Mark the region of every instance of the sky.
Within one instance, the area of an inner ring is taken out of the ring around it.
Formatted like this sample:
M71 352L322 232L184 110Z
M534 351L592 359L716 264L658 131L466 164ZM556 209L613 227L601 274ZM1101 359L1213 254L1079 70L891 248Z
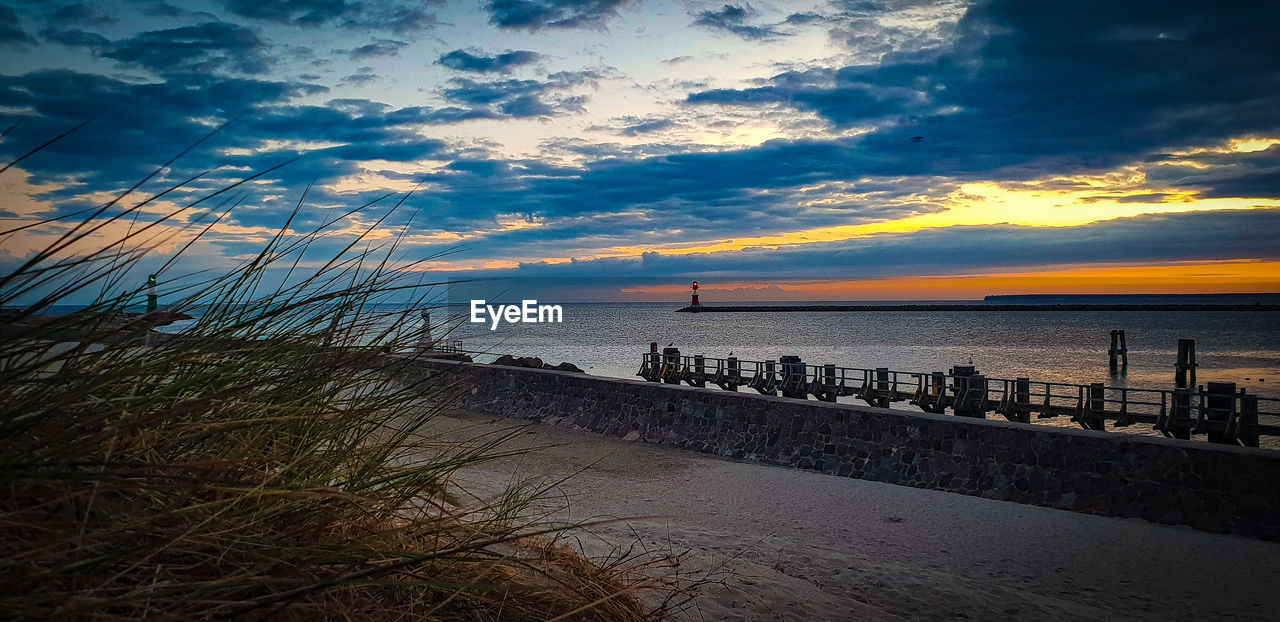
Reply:
M0 0L0 162L8 163L83 122L82 126L0 174L0 267L11 269L55 238L82 212L147 179L115 213L196 175L197 179L140 208L143 224L262 171L269 171L157 225L151 261L161 263L215 215L227 212L170 270L216 269L251 257L282 225L301 233L357 206L371 205L325 230L304 269L372 227L375 242L400 238L399 251L432 278L584 279L593 298L679 300L693 278L703 282L705 299L906 300L980 298L987 294L1280 292L1280 47L1273 43L1280 5L1274 2L1097 2L808 0L791 2L665 2L634 0L508 0L413 2L398 0L120 0L114 1ZM127 218L102 228L103 240L138 225Z

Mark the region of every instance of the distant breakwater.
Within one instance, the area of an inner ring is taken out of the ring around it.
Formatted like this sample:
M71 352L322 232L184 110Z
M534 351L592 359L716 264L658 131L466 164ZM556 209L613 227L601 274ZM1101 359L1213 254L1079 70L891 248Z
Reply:
M908 304L904 305L751 305L729 306L688 306L678 309L677 312L702 313L832 312L880 312L987 311L1203 311L1229 311L1274 312L1280 311L1280 305L1266 304Z
M409 367L409 380L442 375L460 389L458 406L481 414L574 427L636 441L660 444L729 457L905 486L932 489L1098 515L1142 518L1148 521L1280 541L1280 452L1179 440L1063 428L723 391L531 368L452 362L418 358Z

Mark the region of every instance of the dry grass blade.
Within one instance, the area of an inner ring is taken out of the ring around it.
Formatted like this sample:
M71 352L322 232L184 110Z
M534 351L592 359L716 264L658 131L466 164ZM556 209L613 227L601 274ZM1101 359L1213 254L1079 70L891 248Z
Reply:
M0 303L10 306L35 295L37 308L11 314L0 335L0 531L0 608L7 618L133 619L234 617L385 619L652 619L670 611L643 606L635 591L665 582L637 577L646 564L595 564L562 544L538 539L574 527L540 522L542 488L517 486L490 500L460 504L451 481L459 469L509 454L499 434L462 441L434 441L429 423L463 385L442 375L406 382L409 359L384 353L411 350L421 335L396 326L421 299L394 257L398 239L380 248L366 242L373 227L304 277L267 289L268 273L293 275L318 232L297 234L288 223L255 257L222 275L167 279L170 309L196 317L177 337L159 339L151 330L156 318L123 315L140 292L126 291L60 316L38 315L103 278L112 285L149 250L131 244L160 221L147 222L88 256L67 256L68 243L101 230L100 209L68 229L57 217L45 223L67 233L0 280ZM202 191L186 210L263 174L258 173L227 188ZM197 240L214 225L191 222Z

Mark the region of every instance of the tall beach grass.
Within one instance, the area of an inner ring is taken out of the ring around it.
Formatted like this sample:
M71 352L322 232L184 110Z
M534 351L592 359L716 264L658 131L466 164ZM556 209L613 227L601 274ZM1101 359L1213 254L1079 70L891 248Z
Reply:
M685 601L686 589L671 580L668 557L619 554L604 560L589 560L560 536L576 526L547 523L542 486L517 484L489 499L461 502L451 478L458 470L510 454L503 442L511 432L446 442L433 435L430 423L464 385L450 375L409 374L410 356L420 334L394 329L423 297L412 263L400 260L399 236L376 244L370 234L385 222L377 218L339 252L318 259L307 252L334 223L351 223L358 207L304 234L294 230L292 216L254 257L225 272L173 275L180 257L238 202L232 192L262 173L183 202L166 214L139 219L140 210L191 190L184 179L141 201L135 195L155 174L98 208L3 228L0 244L39 231L54 240L0 276L0 307L8 308L0 333L0 583L0 611L5 618L125 619L158 618L523 620L528 619L660 619ZM145 296L138 268L175 235L186 238L159 268L166 311L132 315ZM150 329L184 311L196 317L175 338L158 335ZM90 294L94 301L73 312L54 315L49 310ZM128 221L127 234L108 240L103 232ZM378 311L391 301L408 302L400 312Z

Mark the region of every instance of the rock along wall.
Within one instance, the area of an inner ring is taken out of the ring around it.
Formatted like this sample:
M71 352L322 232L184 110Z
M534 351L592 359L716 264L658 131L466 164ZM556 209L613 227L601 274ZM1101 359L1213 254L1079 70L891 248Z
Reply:
M423 373L445 371L463 386L460 407L488 415L571 425L596 432L731 457L913 487L927 488L1101 515L1127 517L1280 541L1280 452L1124 434L1077 430L758 395L592 376L584 374L489 365L420 361L415 364Z

